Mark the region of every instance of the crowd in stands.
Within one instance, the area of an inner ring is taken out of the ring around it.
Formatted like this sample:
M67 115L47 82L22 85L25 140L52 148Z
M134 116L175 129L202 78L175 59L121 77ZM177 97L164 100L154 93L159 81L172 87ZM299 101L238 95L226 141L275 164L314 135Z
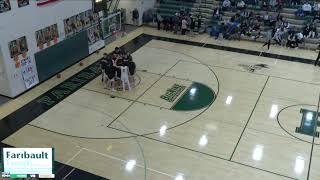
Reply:
M317 23L320 19L319 9L320 5L320 2L315 2L312 8L307 1L302 3L300 0L289 0L284 2L283 0L271 0L267 1L255 0L249 0L245 1L241 0L236 1L234 0L223 0L220 8L215 9L213 16L216 20L221 20L221 14L227 11L231 11L236 13L229 21L220 23L212 29L211 35L217 39L221 33L224 39L239 39L240 41L241 36L248 36L255 40L258 38L265 37L266 41L265 45L268 45L268 50L272 41L281 46L293 48L297 47L304 42L305 38L315 38L318 36L317 29ZM281 10L285 4L301 6L296 13L297 16L313 16L312 21L307 24L303 29L297 29L290 25L287 19L281 15ZM258 5L265 11L249 11L246 4L254 5ZM264 28L265 34L261 33L262 25Z
M317 27L317 23L320 22L320 2L315 1L312 5L308 1L300 0L221 0L220 6L213 11L213 19L218 23L212 26L210 34L217 39L221 36L225 39L233 39L240 40L241 38L246 36L254 40L261 38L265 38L269 48L271 43L274 42L279 45L294 48L305 42L305 38L314 38L318 37ZM171 17L162 17L158 13L156 18L159 30L162 29L176 33L180 30L182 35L200 28L201 24L201 16L195 18L188 13L183 11L177 13ZM281 11L283 7L289 5L294 7L299 10L294 14L298 17L304 17L308 16L311 20L301 29L291 25L286 17L282 16ZM223 15L227 12L231 12L236 13L228 20L223 20ZM251 5L259 7L260 8L257 12L247 7Z
M200 29L201 25L201 16L197 17L197 21L195 21L195 19L192 15L187 12L183 11L179 11L181 12L177 12L174 16L170 17L162 17L159 13L156 15L156 19L158 31L162 29L166 31L172 31L176 34L180 31L182 35L186 35L186 33L191 32L192 32L196 29Z
M135 81L133 75L134 77L136 67L135 63L134 63L131 55L123 49L118 47L117 46L112 54L104 54L102 60L101 58L100 64L102 72L102 82L106 83L106 87L111 87L112 91L115 91L115 85L117 81L121 81L123 90L124 92L127 84L128 89L131 90L131 86L130 83Z

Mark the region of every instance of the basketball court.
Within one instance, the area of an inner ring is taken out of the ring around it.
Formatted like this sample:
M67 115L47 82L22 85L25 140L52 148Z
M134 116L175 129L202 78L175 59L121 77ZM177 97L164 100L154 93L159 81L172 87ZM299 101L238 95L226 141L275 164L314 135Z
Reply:
M276 180L291 179L319 179L320 151L319 134L313 130L320 125L318 121L320 88L319 84L320 70L310 64L266 57L253 48L259 55L214 48L210 38L206 36L194 37L192 41L186 37L178 38L143 34L123 45L132 55L137 67L134 88L130 91L112 91L103 87L96 63L86 65L76 76L86 79L81 85L71 88L70 81L75 82L72 76L64 82L53 83L49 92L34 99L38 104L36 109L30 109L30 113L24 114L29 123L6 138L1 142L16 147L54 147L57 161L107 179L122 180L173 180L254 179ZM92 62L100 55L89 57ZM71 170L63 179L68 179ZM86 76L79 74L86 71ZM255 66L263 63L263 67ZM92 74L89 70L96 71ZM25 110L33 106L29 105Z

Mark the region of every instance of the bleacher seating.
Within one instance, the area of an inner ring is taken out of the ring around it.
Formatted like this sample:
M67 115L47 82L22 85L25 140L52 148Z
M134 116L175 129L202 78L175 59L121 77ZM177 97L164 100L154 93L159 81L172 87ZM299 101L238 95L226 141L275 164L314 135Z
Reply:
M213 18L213 13L214 9L219 7L223 1L215 0L161 0L160 4L157 8L157 12L162 16L173 16L177 12L182 10L191 13L196 21L200 14L201 15L202 21L202 29L206 29L207 27L211 27L215 25L220 22ZM295 6L285 5L281 11L280 15L287 19L291 27L294 27L295 30L302 31L305 25L311 21L312 17L309 16L302 18L295 16L295 12L302 6ZM319 37L314 39L306 39L302 47L309 49L315 49L319 41ZM260 6L248 5L247 8L249 11L253 11L254 13L259 14L257 13L264 14L265 13ZM221 21L228 21L236 12L226 11L228 12L223 12ZM261 33L263 36L266 32L267 27L261 26L262 31ZM320 23L317 23L317 30L320 35ZM249 37L245 37L245 36L241 39L248 40L253 40ZM258 41L264 41L264 38L259 38ZM272 14L272 12L269 13Z

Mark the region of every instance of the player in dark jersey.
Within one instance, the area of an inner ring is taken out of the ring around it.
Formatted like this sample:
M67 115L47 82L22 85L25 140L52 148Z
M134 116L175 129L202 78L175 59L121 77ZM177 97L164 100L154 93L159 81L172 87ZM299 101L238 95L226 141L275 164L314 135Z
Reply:
M103 57L100 62L100 67L102 75L102 77L101 81L104 82L105 80L104 76L105 78L105 65L107 61L107 58L108 54L106 53L104 53Z

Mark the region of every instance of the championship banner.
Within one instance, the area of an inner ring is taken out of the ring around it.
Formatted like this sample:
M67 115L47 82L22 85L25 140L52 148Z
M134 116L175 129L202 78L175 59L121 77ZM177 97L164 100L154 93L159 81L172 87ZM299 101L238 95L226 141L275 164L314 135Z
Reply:
M51 3L53 3L58 1L60 0L37 0L37 6L42 6L47 5Z
M34 64L32 62L30 57L28 57L26 58L21 60L21 71L23 79L25 83L26 88L28 89L32 87L33 86L38 83L37 73L36 72L36 68Z

